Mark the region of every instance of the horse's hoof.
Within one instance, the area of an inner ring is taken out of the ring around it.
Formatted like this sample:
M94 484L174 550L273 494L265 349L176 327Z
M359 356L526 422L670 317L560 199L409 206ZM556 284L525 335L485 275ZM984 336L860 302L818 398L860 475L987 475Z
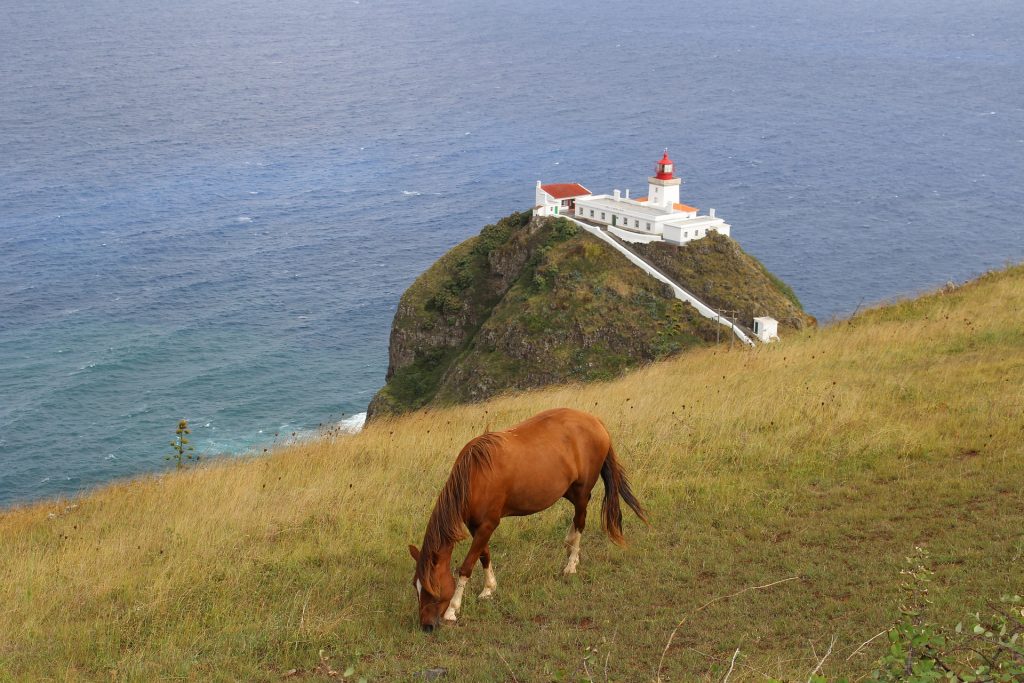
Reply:
M489 599L493 598L494 593L491 589L486 588L479 594L478 599Z
M454 624L457 620L457 616L453 610L449 609L444 615L443 620L450 624Z
M577 568L574 566L570 567L568 566L563 569L563 575L572 575L577 573Z

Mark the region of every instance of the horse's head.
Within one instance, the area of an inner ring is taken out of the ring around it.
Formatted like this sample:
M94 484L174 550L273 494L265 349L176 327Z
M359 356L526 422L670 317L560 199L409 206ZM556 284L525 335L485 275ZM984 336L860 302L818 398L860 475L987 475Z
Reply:
M422 629L426 632L432 632L441 622L442 616L447 609L455 591L455 582L450 572L433 552L426 563L420 563L420 550L410 544L409 551L417 565L413 580L413 586L417 593L419 608L419 618Z

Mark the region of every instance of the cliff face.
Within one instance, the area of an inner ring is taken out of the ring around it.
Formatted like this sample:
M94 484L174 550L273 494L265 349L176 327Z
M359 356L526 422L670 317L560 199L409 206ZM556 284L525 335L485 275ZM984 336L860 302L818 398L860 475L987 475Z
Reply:
M481 233L450 250L413 283L402 297L392 326L386 386L373 398L369 417L412 410L426 405L477 401L510 389L522 389L562 382L610 379L628 369L721 339L729 341L721 328L672 296L668 288L640 271L610 247L563 219L533 220L529 213L517 213L484 228ZM666 245L649 245L666 249L645 255L667 272L680 274L680 283L699 296L712 292L716 305L775 317L792 328L812 323L786 288L728 238L714 235L682 248Z

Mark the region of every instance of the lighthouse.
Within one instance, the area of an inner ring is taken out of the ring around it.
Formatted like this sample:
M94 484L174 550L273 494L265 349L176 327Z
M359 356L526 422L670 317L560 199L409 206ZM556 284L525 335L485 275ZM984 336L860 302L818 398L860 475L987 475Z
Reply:
M540 216L565 215L599 226L626 242L644 243L659 241L680 245L704 237L712 231L725 236L730 236L730 225L717 216L714 209L709 209L707 215L700 215L697 207L679 203L681 179L675 176L674 163L666 151L656 164L654 175L648 178L648 196L632 197L627 189L624 194L617 189L611 194L591 194L589 190L576 183L537 184L534 214Z
M679 203L681 179L674 176L674 163L669 157L666 149L663 156L656 164L655 175L648 178L648 201L650 205L668 208L672 208L674 204Z

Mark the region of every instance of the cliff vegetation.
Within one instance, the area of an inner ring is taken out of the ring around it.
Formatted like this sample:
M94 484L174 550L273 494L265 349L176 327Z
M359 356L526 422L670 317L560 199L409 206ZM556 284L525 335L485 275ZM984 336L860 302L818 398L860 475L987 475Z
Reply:
M512 389L526 389L567 382L586 382L612 379L628 369L731 338L725 328L699 315L693 307L674 298L668 287L643 273L615 250L563 218L533 220L526 211L504 218L448 252L411 285L402 297L392 326L386 386L375 396L370 408L371 417L400 413L426 406L478 401ZM649 245L643 253L679 283L715 306L739 312L742 316L773 315L784 325L783 334L815 323L803 312L792 291L726 236L711 235L681 248L665 244Z

